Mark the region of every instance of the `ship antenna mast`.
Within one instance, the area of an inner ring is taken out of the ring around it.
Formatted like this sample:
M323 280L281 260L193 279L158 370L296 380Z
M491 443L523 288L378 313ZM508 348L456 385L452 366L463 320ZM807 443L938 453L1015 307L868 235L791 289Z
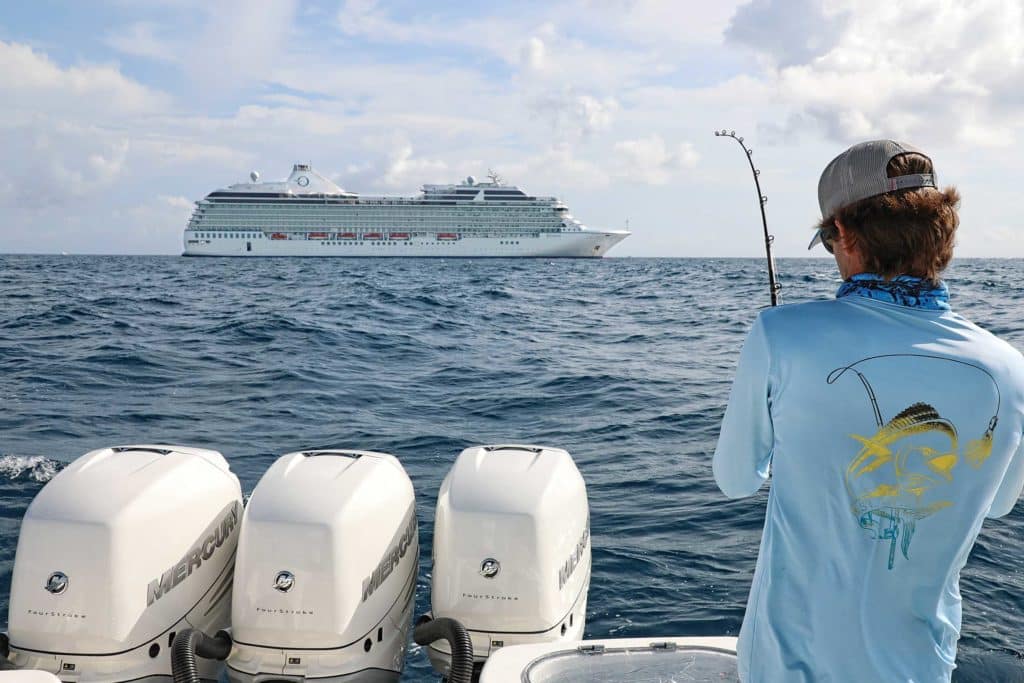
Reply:
M756 169L752 160L752 149L745 146L743 137L738 137L735 130L728 131L724 129L720 131L714 131L714 135L718 137L730 137L737 141L745 152L754 180L759 200L768 266L771 306L777 306L781 299L780 292L782 286L777 280L772 247L774 240L774 236L769 234L766 220L765 207L767 196L762 193L759 182L760 170Z
M502 177L498 173L492 169L488 169L488 178L496 185L502 185L503 181Z

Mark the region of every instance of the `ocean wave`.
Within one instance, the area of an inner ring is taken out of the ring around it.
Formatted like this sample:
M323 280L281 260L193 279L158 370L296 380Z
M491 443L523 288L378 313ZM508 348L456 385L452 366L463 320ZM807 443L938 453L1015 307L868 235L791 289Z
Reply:
M41 456L25 456L8 454L0 456L0 477L9 480L29 480L41 483L47 482L55 476L59 470L64 467L64 463Z
M743 340L758 312L769 305L764 259L612 259L601 261L514 261L428 260L337 261L330 259L211 260L139 257L0 257L0 299L9 304L0 323L1 425L4 452L76 454L113 443L168 442L214 448L224 454L248 494L279 454L319 446L381 450L398 456L415 485L423 548L430 549L433 505L442 479L461 450L470 444L523 442L566 448L578 462L590 494L595 560L586 634L598 637L620 632L643 636L665 631L721 633L741 620L765 509L766 490L746 501L727 501L714 484L709 463ZM1015 540L1024 528L1024 503L997 524L987 525L963 573L964 627L961 649L968 662L986 649L1012 647L1014 634L1024 632L1024 600L1014 588L1024 557ZM1024 298L1024 261L959 261L949 281L954 309L1024 348L1018 301ZM24 511L37 489L64 465L42 456L0 456L0 481L8 520ZM839 274L827 259L779 259L785 303L833 298ZM428 680L425 663L413 661L405 680ZM0 531L0 551L13 555L16 538ZM418 592L417 614L429 608L429 594ZM425 549L419 586L429 582Z

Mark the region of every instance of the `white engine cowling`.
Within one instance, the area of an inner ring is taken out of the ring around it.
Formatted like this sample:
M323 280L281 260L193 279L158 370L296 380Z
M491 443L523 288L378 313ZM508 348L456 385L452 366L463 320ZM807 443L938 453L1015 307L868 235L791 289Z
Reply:
M171 673L170 645L175 633L190 626L211 633L228 626L234 559L242 507L240 485L220 452L176 446L144 445L95 450L77 459L45 485L27 509L21 528L14 565L9 613L10 659L17 667L52 672L65 681L102 682L166 680ZM201 660L200 674L204 679L217 680L224 663Z
M267 681L397 681L404 663L418 568L418 531L412 483L395 456L363 451L309 451L283 455L262 477L249 500L242 523L232 611L234 645L227 664L230 681L252 683Z
M15 670L13 671L0 671L0 683L59 683L59 679L51 673L35 670Z
M433 543L433 565L431 599L433 617L451 617L464 625L472 637L475 662L481 663L497 648L514 644L581 639L584 627L591 568L589 513L585 483L570 455L565 450L531 446L505 445L475 447L464 450L443 482L438 496ZM446 674L450 657L447 643L439 641L429 646L428 653L436 671Z

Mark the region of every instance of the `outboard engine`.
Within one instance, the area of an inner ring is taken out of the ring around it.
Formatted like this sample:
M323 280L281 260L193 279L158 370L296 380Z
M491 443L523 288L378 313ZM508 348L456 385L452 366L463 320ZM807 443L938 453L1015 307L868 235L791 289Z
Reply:
M235 683L260 683L264 681L397 681L403 667L418 569L418 531L412 483L395 456L375 452L323 450L292 453L281 457L261 478L247 505L242 524L232 609L234 647L228 659L228 676Z
M99 449L80 457L46 484L28 507L20 531L13 572L9 614L10 661L18 668L43 670L74 682L166 681L171 674L170 645L177 631L190 627L212 633L229 625L233 569L242 508L240 484L220 452L160 444ZM217 680L224 663L205 660L200 671L202 679Z
M496 648L515 644L580 639L583 634L591 568L589 513L585 484L569 453L561 449L516 445L473 447L462 451L440 488L435 519L431 597L433 618L451 618L462 624L469 633L477 669ZM437 673L448 676L452 653L447 642L439 640L430 645L427 652Z

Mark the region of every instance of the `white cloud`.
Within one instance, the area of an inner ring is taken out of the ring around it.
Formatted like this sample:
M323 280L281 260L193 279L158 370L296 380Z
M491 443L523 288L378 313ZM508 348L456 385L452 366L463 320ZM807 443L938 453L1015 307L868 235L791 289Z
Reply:
M660 135L652 135L648 137L621 141L615 144L614 148L619 156L620 162L616 164L617 173L626 180L654 185L664 185L671 181L678 171L695 167L700 157L691 143L684 142L672 147L668 146Z
M415 158L413 154L413 147L407 144L402 146L392 154L381 179L384 185L394 188L416 188L424 182L423 178L438 177L444 178L448 173L448 165L444 161L435 159Z
M301 132L306 135L317 136L340 135L346 130L346 121L342 117L333 115L329 112L283 107L269 107L257 105L241 106L229 125L250 129L256 132L278 129L287 129Z
M220 168L244 167L255 161L252 154L243 152L229 146L212 141L208 142L197 142L183 135L168 135L156 133L150 133L143 137L137 137L133 140L132 147L135 152L146 159L149 164L162 166L179 165L211 164Z
M168 95L124 76L116 66L81 64L61 67L44 54L24 45L0 42L0 92L5 105L0 111L0 143L9 162L0 167L0 204L32 211L52 205L64 206L91 201L94 196L122 181L135 153L152 147L154 143L143 129L171 108L171 99Z
M177 26L149 21L138 21L115 27L105 35L104 43L123 54L177 65L183 68L193 92L200 92L205 100L222 98L253 84L272 80L272 70L287 50L297 9L297 0L261 0L255 4L249 0L222 0L216 3L195 3L189 7L181 7L188 19Z
M179 208L190 213L194 206L194 202L182 196L162 195L158 195L157 199L169 206Z
M719 0L715 2L681 2L677 0L583 0L564 5L563 17L586 25L596 32L617 37L620 41L624 38L639 44L677 50L683 47L699 47L705 49L720 43L722 36L737 8L745 0Z
M105 43L114 49L124 54L147 58L162 62L175 63L180 62L179 46L159 34L161 29L156 23L143 21L116 28L108 33L104 39Z
M999 143L997 136L985 136L981 131L994 126L1007 131L1024 123L1024 102L1019 93L1019 84L1024 78L1024 6L1013 0L977 0L968 4L951 0L908 0L898 3L864 5L853 0L754 0L738 11L726 35L733 41L753 49L766 60L765 75L777 89L779 99L799 111L829 137L845 143L871 136L896 136L924 142L945 143L951 140Z
M597 132L608 130L619 107L618 101L610 97L599 99L591 95L578 93L568 89L558 91L545 92L534 97L530 105L536 114L550 123L558 137L569 140L587 137Z
M112 186L123 173L130 148L129 139L118 134L93 128L85 128L41 119L33 126L0 126L0 143L11 161L0 168L0 205L30 207L41 207L53 204L66 206Z
M783 67L807 63L829 52L840 38L850 16L849 12L821 0L788 0L784 3L774 0L753 0L739 8L725 32L726 39L750 46L770 60L773 65Z
M1013 226L1012 177L1024 114L1024 23L1017 0L910 0L894 5L865 5L854 0L730 0L706 4L663 0L564 0L548 3L461 6L351 0L338 11L292 1L177 4L160 0L160 6L122 3L123 17L103 40L120 52L123 66L88 58L90 43L42 48L0 41L0 148L20 162L0 167L0 199L6 218L0 249L52 242L108 250L177 252L190 202L257 169L279 179L295 161L308 161L348 189L369 193L413 192L422 183L451 181L492 167L532 192L563 196L592 225L620 225L630 217L637 232L615 253L757 253L734 241L714 242L696 228L705 224L745 225L757 212L741 152L710 136L712 128L735 128L747 136L771 201L769 219L778 229L779 254L802 253L817 210L814 189L819 169L849 141L882 135L906 137L939 158L940 176L965 190L964 223ZM1002 253L1020 253L1022 243L1005 230L989 235ZM988 248L979 230L964 229L962 239L968 253Z
M527 69L535 71L543 69L545 60L545 45L542 39L534 35L526 41L521 50L521 61Z
M261 0L256 7L251 0L221 0L208 6L204 27L196 40L190 41L185 50L185 63L189 75L203 91L205 96L223 96L248 84L269 81L271 70L286 51L298 0Z
M506 181L515 184L529 186L530 191L545 195L555 195L562 196L568 188L603 188L610 184L610 175L601 165L578 155L571 145L564 142L554 144L531 156L497 165Z
M117 67L109 65L85 65L61 68L46 56L23 44L0 41L0 90L6 105L0 113L0 121L11 118L22 111L35 115L41 108L65 110L78 114L89 113L120 118L162 110L168 105L169 99L162 93L123 76Z

